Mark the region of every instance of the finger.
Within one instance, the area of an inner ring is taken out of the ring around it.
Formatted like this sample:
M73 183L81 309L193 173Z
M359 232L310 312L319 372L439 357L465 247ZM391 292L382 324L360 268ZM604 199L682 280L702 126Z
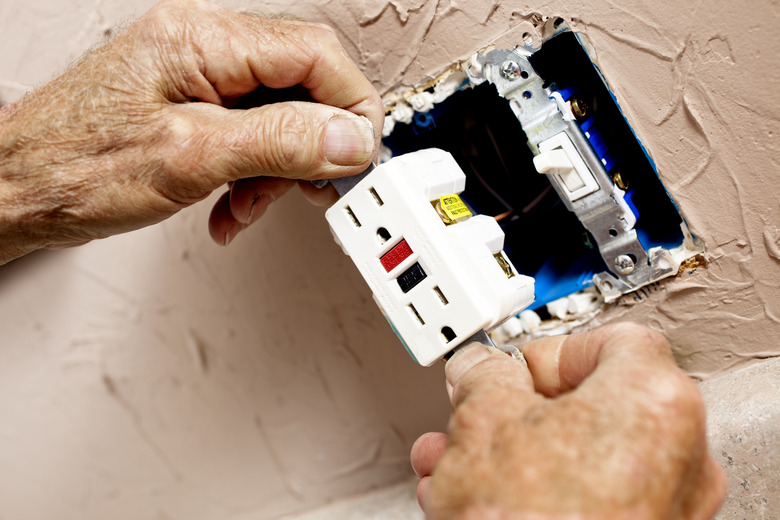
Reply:
M214 103L248 94L261 85L273 88L286 88L301 84L315 101L341 108L369 118L377 130L376 143L378 147L384 116L383 106L378 93L347 54L332 29L320 24L266 18L236 13L204 1L187 2L165 1L151 9L138 30L148 30L155 39L162 34L172 39L176 52L162 53L161 58L168 70L182 70L186 73L177 82L175 77L162 82L161 89L170 88L171 80L184 99L197 99Z
M668 343L663 336L647 328L631 323L621 323L603 327L584 333L545 338L528 343L520 347L527 361L536 391L548 396L555 396L578 387L588 376L592 374L598 365L606 362L625 363L632 365L653 364L661 363L668 368L677 370Z
M239 222L233 217L230 207L230 190L222 195L213 208L209 218L209 230L211 238L218 244L225 246L229 244L240 231L244 229L246 225Z
M432 476L424 476L418 483L416 492L418 504L425 514L427 515L428 512L426 507L426 503L429 492L430 487L432 480Z
M175 149L176 153L168 154L166 164L172 175L171 183L179 185L158 187L165 193L173 190L182 192L182 197L188 197L210 191L230 181L242 178L262 176L295 179L314 179L340 177L361 173L370 163L373 152L373 129L367 119L342 110L314 103L288 102L239 111L202 103L168 106L165 112L167 133L164 143Z
M330 183L322 188L318 188L307 181L299 181L298 183L302 193L308 201L316 206L323 207L327 207L332 205L339 199L339 195L334 186Z
M347 54L333 30L324 25L299 22L283 22L253 17L243 19L253 29L252 33L247 32L247 61L255 77L264 85L274 88L282 88L298 85L308 89L314 101L345 109L368 118L376 129L374 148L378 149L384 120L384 107L378 92ZM271 32L273 45L268 46L269 23L278 31ZM282 29L282 38L277 34Z
M690 501L682 507L683 509L692 520L707 520L713 518L721 506L727 493L728 483L726 475L722 467L707 453L703 470L702 483L700 487L701 493L689 493Z
M246 179L241 179L234 182L230 189L230 210L233 217L236 221L247 225L253 223L263 215L270 204L286 193L296 183L292 180L274 177L255 177Z
M419 437L412 446L410 457L413 469L416 475L420 478L431 475L438 461L446 450L448 438L448 434L437 432L429 432Z
M638 429L654 432L656 438L665 440L667 449L655 454L654 466L667 469L675 474L690 473L684 480L695 490L689 493L681 489L680 497L697 496L695 511L711 508L713 513L722 495L718 472L708 472L709 457L707 453L705 407L698 387L675 363L668 341L660 333L633 323L618 323L586 333L572 335L546 346L541 342L525 345L523 350L540 393L553 396L572 389L577 389L565 397L568 403L583 409L593 405L605 415L611 414L621 419L612 427L625 428L627 432ZM671 517L695 520L699 515L676 512ZM712 494L702 493L702 480L712 490ZM687 504L677 504L683 511Z
M516 393L517 400L534 394L533 383L530 373L524 361L513 358L497 349L484 346L477 343L473 343L460 348L445 364L445 373L452 404L456 407L471 395L485 391L501 390Z

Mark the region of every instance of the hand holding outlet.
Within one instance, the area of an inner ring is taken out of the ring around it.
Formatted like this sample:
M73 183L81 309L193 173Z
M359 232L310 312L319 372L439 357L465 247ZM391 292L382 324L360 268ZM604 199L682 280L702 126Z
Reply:
M504 233L494 218L482 215L473 216L458 195L465 188L465 176L451 155L439 149L427 149L397 157L379 166L356 185L328 210L326 217L336 240L353 260L373 292L375 301L413 358L422 365L430 365L482 329L488 331L522 310L533 301L533 278L518 274L503 251Z
M522 346L528 365L494 350L474 345L462 348L446 365L448 389L453 407L449 435L431 432L417 439L411 454L413 467L420 478L418 498L429 519L466 518L608 518L704 520L713 517L725 495L725 475L707 451L705 436L705 411L697 386L675 364L667 341L659 334L638 325L623 322L582 334L546 338Z
M215 241L224 244L263 213L268 204L302 179L333 178L361 173L371 161L380 137L385 113L379 95L342 48L334 32L323 25L238 14L203 0L164 0L117 37L80 60L71 70L15 103L0 110L0 264L39 248L73 245L146 226L161 221L227 183L233 183L211 213L210 232ZM279 94L294 86L309 102L295 102Z

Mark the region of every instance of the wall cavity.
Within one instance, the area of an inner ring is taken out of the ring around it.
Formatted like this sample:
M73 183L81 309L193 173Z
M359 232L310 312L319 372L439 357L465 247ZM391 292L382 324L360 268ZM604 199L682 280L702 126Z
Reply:
M206 228L209 203L203 203L158 226L72 250L37 254L0 269L0 412L2 416L0 455L0 518L263 519L277 517L409 478L408 448L418 433L445 427L448 411L441 368L419 369L407 356L377 310L356 271L333 242L322 213L293 195L281 202L226 250L210 244ZM544 15L563 16L592 41L604 73L692 229L706 243L708 267L656 285L620 301L599 320L633 319L665 332L673 342L678 360L691 373L705 379L780 353L780 178L777 174L780 67L776 63L778 5L766 0L737 8L730 2L553 1L369 0L362 2L308 0L304 2L231 0L223 5L267 13L283 12L336 26L349 52L381 92L424 81L491 42L514 41L517 27ZM11 101L50 78L123 21L134 17L154 3L111 0L75 3L6 1L0 5L0 100Z

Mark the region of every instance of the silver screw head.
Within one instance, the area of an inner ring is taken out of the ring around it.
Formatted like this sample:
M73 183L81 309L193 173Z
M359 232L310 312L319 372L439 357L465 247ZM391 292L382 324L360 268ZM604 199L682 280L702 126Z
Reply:
M629 274L634 271L635 264L633 259L629 255L623 254L616 257L615 262L615 267L617 271L621 274Z
M517 79L521 73L521 69L518 63L512 60L508 60L503 63L500 70L501 73L504 78L510 81Z

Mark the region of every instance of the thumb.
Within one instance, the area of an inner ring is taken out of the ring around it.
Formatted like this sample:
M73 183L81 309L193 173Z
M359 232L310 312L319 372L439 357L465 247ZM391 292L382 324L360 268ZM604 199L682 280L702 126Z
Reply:
M166 157L174 178L185 192L210 191L230 181L245 177L265 176L300 179L335 178L360 173L368 166L374 154L375 143L373 126L368 119L345 110L321 104L304 102L285 102L270 104L246 110L227 109L207 103L169 106L169 133L177 152Z
M456 407L469 397L480 393L498 390L516 392L520 395L525 394L533 395L534 391L532 378L524 359L516 359L497 349L484 346L478 343L472 343L457 350L445 365L445 372L447 383L447 388L452 405Z
M642 326L628 322L624 322L601 327L588 332L544 338L530 342L520 347L525 357L537 391L545 396L553 397L578 387L600 367L613 366L619 371L628 374L626 367L643 366L648 368L652 366L660 366L663 370L675 372L679 370L671 354L669 343L661 334Z

